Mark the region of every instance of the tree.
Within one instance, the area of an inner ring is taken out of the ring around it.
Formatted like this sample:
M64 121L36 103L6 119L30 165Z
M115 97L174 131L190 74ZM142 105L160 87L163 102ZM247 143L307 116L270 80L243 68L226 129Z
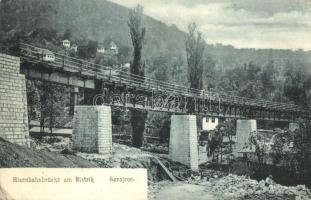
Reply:
M250 144L255 146L255 154L257 158L258 162L258 163L263 164L264 162L264 158L267 153L267 148L263 141L264 139L262 136L255 133L252 133L251 137L249 139Z
M219 123L215 130L210 132L211 135L208 140L208 150L211 155L212 153L213 160L215 160L215 153L217 153L217 161L223 162L223 155L224 151L223 150L228 153L228 152L232 153L232 146L233 142L232 138L235 134L235 129L236 131L235 124L235 120L228 120L223 122ZM225 137L226 138L228 142L224 141ZM228 149L228 145L229 143L229 147ZM220 159L219 157L220 154Z
M128 63L131 55L131 48L128 46L123 45L119 45L119 53L117 55L118 59L118 63L121 64Z
M287 69L285 73L285 77L284 94L292 101L299 105L306 107L310 106L309 101L310 103L311 96L310 98L311 84L311 76L308 69L308 66L300 65L302 66L294 66L290 63L288 63Z
M270 62L262 68L261 79L261 81L263 85L264 91L263 90L263 95L267 97L271 97L270 98L272 101L273 97L276 87L276 82L277 84L276 78L278 74L277 74L278 72L273 62Z
M58 40L57 31L52 29L46 28L37 28L31 33L30 37L32 41L38 43L38 44L42 44L42 42L54 42L56 45L58 42Z
M134 49L133 56L133 60L130 68L130 72L133 74L137 75L144 76L144 69L145 65L141 63L142 51L143 43L146 31L145 27L143 27L142 23L143 11L143 7L139 5L137 5L137 7L130 11L128 25L130 29L130 33Z
M295 176L306 180L310 180L311 176L311 130L311 120L298 120L299 128L292 132L290 130L282 132L275 134L271 153L274 163L277 164L281 163L287 167L290 171L295 173Z
M198 89L202 89L202 84L203 62L203 56L206 43L205 42L202 33L197 30L197 27L195 23L191 23L188 27L188 32L185 44L186 44L186 48L188 67L188 78L190 83L190 87L193 88Z
M77 54L79 58L86 59L95 58L96 56L96 55L98 44L96 41L89 40L86 45L82 45L78 47L78 49ZM85 43L87 42L85 41L84 41Z
M119 64L118 59L118 57L114 54L107 53L103 55L98 54L96 57L96 61L95 61L96 63L101 65L113 67Z
M201 32L198 31L195 23L191 23L188 27L189 32L188 32L185 44L186 46L186 50L188 66L188 79L190 83L190 87L193 88L198 89L202 89L203 81L202 77L203 71L203 57L205 45L206 45ZM189 109L189 113L193 113L195 110L195 106L192 105Z
M148 112L147 120L146 120L148 125L149 124L157 130L158 130L158 132L159 138L161 143L163 143L169 138L170 134L171 115L170 113L160 112L154 112L150 111L152 112Z
M29 115L30 118L36 120L39 118L40 124L40 131L43 132L45 131L45 127L49 128L52 134L52 128L56 126L62 126L68 121L64 120L68 117L65 111L65 107L68 106L69 100L68 89L64 86L49 82L43 81L34 81L33 84L28 84L28 101L31 112Z
M204 89L215 88L218 86L217 81L218 76L222 75L222 73L217 73L216 69L216 65L217 61L211 56L213 55L206 54L205 57L205 64L203 72L203 87L205 87L206 88Z
M236 133L235 134L236 126L236 120L232 119L227 119L227 120L221 123L217 126L217 129L220 133L221 131L224 138L225 136L228 140L229 144L229 151L232 152L232 146L234 142L233 141L233 137Z
M33 1L23 0L14 1L10 0L2 0L0 3L0 30L7 33L13 30L29 32L33 30L34 27L47 27L47 24L54 24L55 20L54 15L55 17L57 13L58 3L57 1L43 0L31 0Z
M101 44L103 45L105 49L110 49L110 45L112 41L113 42L114 41L112 37L109 36L107 37L103 40Z
M182 54L179 54L174 56L170 59L172 59L172 63L170 66L170 72L171 82L179 85L186 86L187 84L187 75L184 69L186 69L186 65L185 62L186 62Z
M131 38L134 50L133 53L133 60L130 67L130 72L135 75L144 76L144 69L145 65L141 63L142 52L143 44L144 39L146 30L142 23L143 13L143 6L137 5L134 9L130 11L128 24L130 31ZM131 111L131 123L133 131L132 134L132 145L138 148L142 146L143 136L144 128L145 130L146 111L142 111L133 109Z
M46 123L50 114L50 100L51 88L51 83L49 82L37 82L36 85L37 89L38 88L40 96L40 109L39 107L40 113L40 132L44 132L45 130Z
M311 174L311 125L311 121L309 120L299 121L299 129L294 130L294 136L293 147L296 153L295 159L296 157L297 161L297 167L299 171L299 173L303 175L307 175L308 179L306 180L310 180Z
M273 144L271 150L271 154L270 152L274 164L279 164L282 162L280 161L285 161L285 165L290 169L295 168L289 165L292 163L295 163L293 162L292 161L292 155L293 151L290 147L292 143L293 146L294 137L294 133L290 131L283 131L285 132L279 131L275 131L274 133L273 140Z
M70 29L66 29L63 35L63 40L67 40L65 39L70 40L72 35L71 33L71 30Z
M89 40L87 45L87 49L89 57L91 58L95 58L96 56L98 46L98 42L96 41Z
M35 81L31 80L27 80L26 82L27 90L27 98L28 112L28 116L29 124L31 120L37 120L39 115L40 107L40 95L37 87L36 86Z
M153 58L152 59L150 63L149 72L148 74L153 78L160 81L168 82L169 78L169 72L170 58L168 54L166 55L162 54L164 55L160 55Z

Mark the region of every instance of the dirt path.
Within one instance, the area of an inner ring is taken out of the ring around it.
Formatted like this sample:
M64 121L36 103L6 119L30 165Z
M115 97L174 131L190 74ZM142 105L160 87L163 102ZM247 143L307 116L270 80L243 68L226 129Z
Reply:
M181 200L179 199L188 200L216 200L217 198L208 192L207 188L204 186L196 185L181 183L175 183L177 184L172 184L166 187L163 187L156 196L155 200Z

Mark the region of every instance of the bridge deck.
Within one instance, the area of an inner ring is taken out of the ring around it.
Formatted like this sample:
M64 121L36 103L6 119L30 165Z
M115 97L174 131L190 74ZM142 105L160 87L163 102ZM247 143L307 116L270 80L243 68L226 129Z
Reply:
M113 69L110 67L100 65L83 60L56 53L45 49L26 44L21 44L21 50L20 55L22 62L29 62L47 65L53 69L72 74L77 74L87 79L93 79L102 80L108 83L117 84L121 86L125 86L131 88L138 88L149 94L144 96L145 100L145 104L140 104L143 109L149 106L154 107L154 95L158 94L162 94L162 103L157 110L170 110L168 105L163 106L165 100L172 107L171 111L179 112L183 113L190 109L187 107L188 103L193 101L194 110L199 113L218 113L218 115L231 116L241 116L259 118L289 119L295 117L310 117L310 114L299 106L294 104L275 102L263 100L246 98L227 94L212 92L190 88L170 83L164 82L141 76L135 75L119 70ZM54 60L49 61L45 59L45 54L51 54L55 56ZM116 105L120 104L120 106L132 103L123 101L113 102ZM119 98L122 98L120 93ZM168 100L173 98L175 100ZM135 101L133 103L135 108Z

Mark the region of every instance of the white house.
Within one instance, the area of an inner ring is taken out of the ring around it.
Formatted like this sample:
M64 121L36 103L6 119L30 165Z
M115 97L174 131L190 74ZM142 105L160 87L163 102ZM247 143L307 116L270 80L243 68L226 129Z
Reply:
M54 62L55 61L55 57L54 53L48 50L44 50L43 53L43 59L42 57L43 61L51 62Z
M114 51L117 55L118 53L118 46L112 41L110 44L110 50Z
M126 68L130 68L131 63L130 65L130 63L126 63L121 67Z
M202 120L202 130L215 130L218 124L218 118L212 117L204 117Z
M70 47L70 41L68 40L63 40L62 43L63 46L69 49Z
M104 46L99 46L97 49L97 53L105 53L105 50Z
M121 66L121 70L126 72L130 72L130 63L126 63Z
M78 48L79 47L75 44L73 44L72 46L71 44L70 50L74 50L72 51L77 52Z

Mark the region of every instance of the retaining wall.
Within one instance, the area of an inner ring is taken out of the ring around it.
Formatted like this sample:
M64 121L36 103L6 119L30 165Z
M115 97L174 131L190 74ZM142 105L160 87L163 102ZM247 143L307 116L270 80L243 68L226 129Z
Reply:
M20 73L20 58L2 54L0 54L0 137L13 143L21 145L29 145L28 117L27 103L26 84L25 76Z

